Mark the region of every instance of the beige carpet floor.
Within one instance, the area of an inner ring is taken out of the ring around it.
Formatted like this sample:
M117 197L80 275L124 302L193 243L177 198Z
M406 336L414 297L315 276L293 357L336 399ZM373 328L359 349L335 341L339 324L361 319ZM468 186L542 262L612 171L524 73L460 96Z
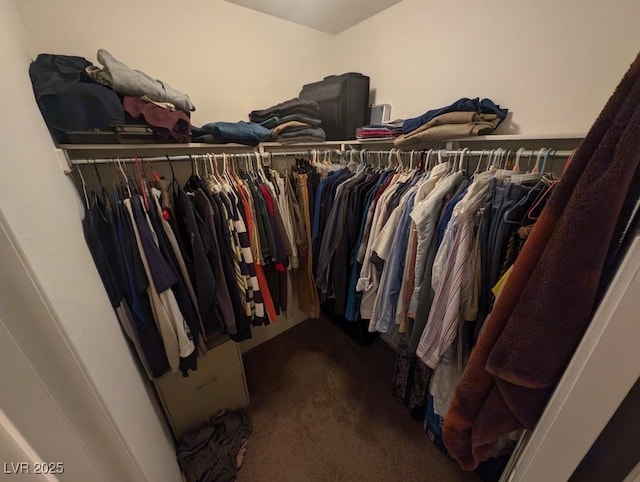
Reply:
M329 320L309 320L247 353L244 357L245 368L251 399L250 413L254 430L250 439L244 464L239 473L238 482L280 482L414 481L419 482L480 481L476 474L463 472L457 465L436 449L423 433L421 424L411 419L409 411L392 397L392 383L394 352L380 339L368 347L360 347Z

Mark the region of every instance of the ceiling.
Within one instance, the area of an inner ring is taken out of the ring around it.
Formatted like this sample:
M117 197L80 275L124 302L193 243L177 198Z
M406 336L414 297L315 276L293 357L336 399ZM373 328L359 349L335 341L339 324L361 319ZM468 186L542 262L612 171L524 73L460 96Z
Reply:
M228 2L270 15L332 34L337 34L370 17L400 2L402 0L227 0Z

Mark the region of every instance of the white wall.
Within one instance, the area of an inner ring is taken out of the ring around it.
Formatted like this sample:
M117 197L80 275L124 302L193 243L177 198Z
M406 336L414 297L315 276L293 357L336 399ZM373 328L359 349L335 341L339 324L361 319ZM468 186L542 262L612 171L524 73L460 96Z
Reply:
M141 477L141 471L121 442L118 431L83 369L60 328L60 322L17 243L16 239L0 209L0 257L2 264L0 276L0 376L6 389L0 390L0 407L11 424L45 460L56 460L66 465L64 480L101 480L105 479L134 480Z
M81 0L58 0L51 2L36 0L20 0L19 4L34 51L82 56L95 63L97 48L106 48L118 59L137 69L142 70L188 94L196 107L191 120L196 125L217 120L246 120L250 110L264 108L298 95L303 84L316 80L331 73L331 37L327 34L220 0L194 0L182 3L173 0L89 2Z
M612 5L594 0L567 2L540 0L535 2L452 0L407 0L337 36L332 36L217 0L195 0L181 4L164 0L151 2L58 0L54 2L0 0L0 26L2 79L0 129L0 206L91 378L132 453L150 481L176 480L177 472L172 446L162 429L120 331L83 240L80 224L81 208L75 191L52 155L52 145L33 98L27 72L30 59L40 52L80 55L94 61L97 48L104 47L121 60L166 81L189 94L197 109L192 122L246 119L248 112L297 95L302 85L330 73L358 70L371 76L377 102L392 103L392 117L410 117L465 96L488 96L514 111L514 128L526 134L586 131L634 56L640 43L640 32L634 23L640 14L640 2L621 0Z
M192 121L197 125L214 120L244 120L251 109L266 107L297 95L302 85L331 73L358 71L371 76L376 102L392 104L392 117L411 117L463 97L489 97L513 111L513 124L503 124L499 131L528 134L573 133L587 130L640 47L640 32L634 22L640 15L640 1L624 0L609 3L598 0L570 1L538 0L534 2L455 0L405 0L335 37L220 0L193 0L181 7L171 0L157 0L153 2L59 0L54 3L35 0L20 0L19 4L34 51L80 55L94 62L97 48L104 47L128 65L145 71L188 93L197 108Z
M405 0L398 4L338 35L333 39L336 53L335 71L358 71L371 76L377 103L391 103L393 119L417 116L429 109L446 105L461 97L488 97L513 111L513 125L507 133L542 134L586 132L640 48L640 30L636 27L640 14L640 3L636 0L618 0L611 2L596 0L547 0L525 1L501 0L484 1L470 0Z
M3 320L7 323L23 324L22 335L32 329L31 342L45 344L49 340L47 329L62 329L85 366L90 382L102 399L119 437L129 447L134 460L149 481L180 481L172 443L165 434L111 308L83 238L81 227L81 206L71 181L63 173L53 154L53 146L34 99L28 75L28 68L33 53L14 0L0 0L0 70L2 77L0 131L0 208L37 281L47 298L51 316L60 322L59 328L51 322L45 327L35 315ZM38 298L19 292L25 299L15 302L20 307L33 309ZM3 391L9 391L11 377L3 377ZM2 285L3 295L16 283ZM95 419L86 419L88 431ZM102 447L104 451L118 449L107 445Z

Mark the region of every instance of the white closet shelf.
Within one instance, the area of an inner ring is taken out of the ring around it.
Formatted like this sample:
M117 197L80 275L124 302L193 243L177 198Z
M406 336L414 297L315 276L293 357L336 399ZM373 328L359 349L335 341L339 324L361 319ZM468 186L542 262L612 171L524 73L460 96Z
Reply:
M528 141L561 140L582 140L586 135L586 133L581 133L549 134L525 135L527 134L509 134L487 135L463 138L451 140L450 142L476 142L499 141L520 141L524 142Z
M196 143L174 144L167 143L161 144L62 144L58 146L57 154L60 162L67 173L74 164L84 164L93 159L98 159L144 157L173 156L191 154L248 152L293 151L301 151L315 149L332 149L345 150L353 148L359 148L368 149L377 147L388 148L393 147L393 139L371 139L359 140L348 140L295 143L264 142L255 147L239 144L214 144ZM420 147L450 147L458 143L489 143L498 142L543 144L547 141L552 144L563 141L579 141L585 137L585 133L569 133L565 134L533 135L512 134L502 135L489 135L431 142Z
M169 143L153 144L140 143L136 144L62 144L57 147L65 152L68 159L72 161L77 159L121 157L171 155L190 153L227 152L254 150L254 148L250 146L239 144L212 144L196 143L174 144Z

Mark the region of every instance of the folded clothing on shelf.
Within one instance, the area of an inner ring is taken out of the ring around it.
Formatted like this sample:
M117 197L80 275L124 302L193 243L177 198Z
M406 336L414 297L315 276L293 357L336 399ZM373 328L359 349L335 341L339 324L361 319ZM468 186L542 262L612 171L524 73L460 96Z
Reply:
M451 112L434 117L428 122L407 134L403 134L395 139L394 143L395 147L404 148L417 146L426 142L468 137L488 134L496 128L500 121L499 117L495 114L480 114L473 112Z
M249 118L251 122L260 123L271 120L274 117L278 118L293 115L298 115L310 117L314 119L319 119L319 106L315 101L293 98L263 110L255 110L250 113ZM278 123L270 125L270 127L274 127ZM302 120L300 119L287 119L290 120Z
M270 129L273 129L283 124L294 121L301 122L309 125L315 127L322 125L320 119L301 114L290 114L283 116L273 116L260 123L263 126Z
M472 112L480 114L494 114L498 120L498 124L506 118L509 109L502 108L490 99L486 98L481 100L477 98L472 99L468 98L461 98L450 105L436 109L430 110L418 117L405 120L403 126L403 133L407 134L417 129L440 115L455 112Z
M302 127L287 131L281 133L275 140L282 142L322 142L326 140L326 135L324 129L317 127Z
M373 124L365 126L356 129L356 138L359 139L394 138L402 134L402 126L394 124Z
M290 121L278 125L271 131L273 140L280 142L308 142L323 141L327 138L324 129L304 122L296 121Z
M125 119L124 110L120 99L114 91L93 81L84 70L93 64L82 57L50 54L39 54L35 61L30 64L29 71L36 101L46 123L57 142L63 143L70 141L65 133L69 131L86 131L123 125Z
M238 122L214 122L208 123L199 128L192 127L193 142L224 144L227 143L235 143L253 146L257 145L261 142L265 142L271 140L271 131L257 123L240 121Z
M184 143L189 141L191 133L190 119L186 113L180 110L170 110L170 108L159 105L155 102L148 101L143 98L127 96L123 100L123 106L126 112L133 118L143 118L149 125L153 131L157 139L164 142L169 141Z
M116 59L106 49L99 49L97 53L97 59L105 67L101 68L91 64L86 67L86 73L97 82L112 88L115 92L124 96L131 96L138 97L145 96L154 101L172 103L176 108L186 112L196 110L188 95L177 90L164 81L155 79L144 72L132 69Z

